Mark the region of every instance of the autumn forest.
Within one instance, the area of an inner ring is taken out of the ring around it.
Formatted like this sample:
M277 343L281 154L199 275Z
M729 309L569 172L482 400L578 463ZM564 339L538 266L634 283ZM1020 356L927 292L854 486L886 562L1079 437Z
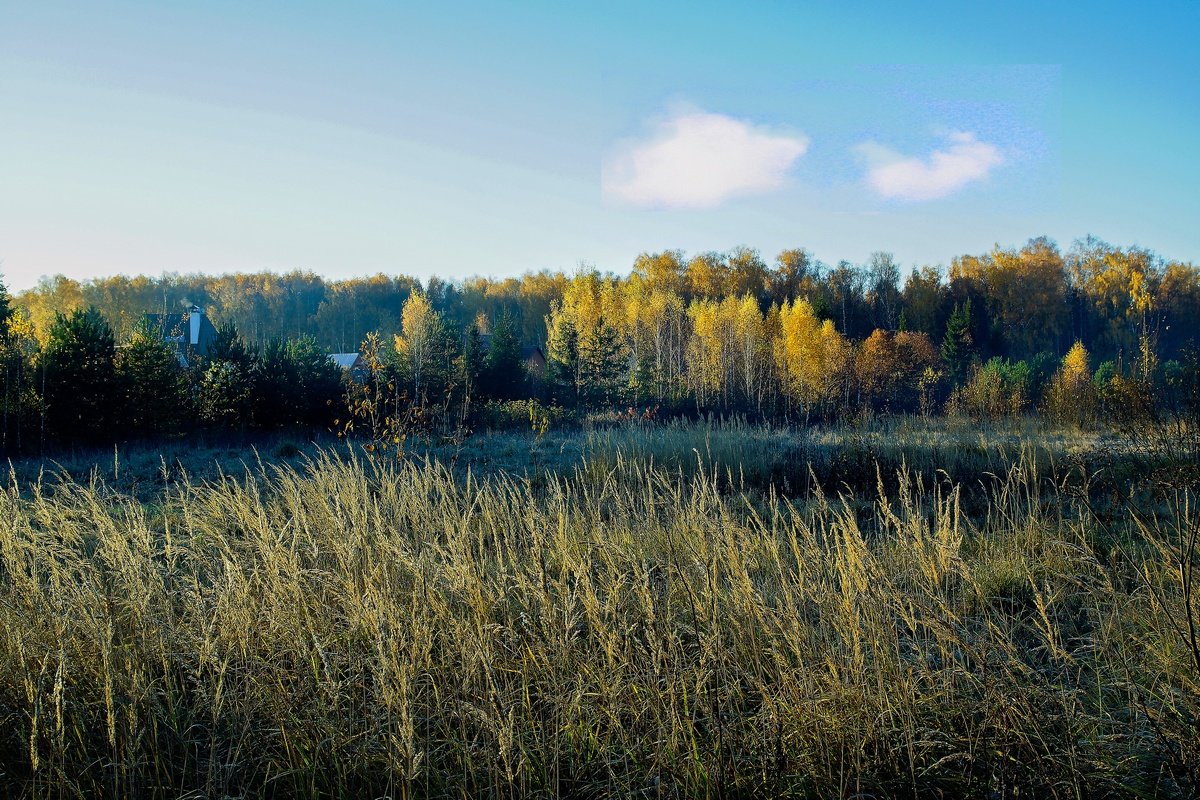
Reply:
M655 418L711 412L803 421L888 412L996 417L1038 411L1081 425L1132 402L1173 402L1196 391L1196 335L1200 321L1200 269L1137 247L1116 247L1089 236L1064 250L1046 238L953 259L948 268L903 269L888 252L875 252L866 264L824 264L802 249L784 250L770 263L747 247L690 256L673 250L640 255L624 277L582 266L570 273L543 271L505 279L472 278L457 282L384 275L331 282L308 272L96 278L82 283L58 276L0 302L3 360L3 446L12 453L61 444L105 444L120 430L123 437L173 435L198 427L219 430L302 428L393 438L399 428L466 429L524 419L528 400L557 421L600 410ZM219 326L218 343L206 356L181 365L143 321L146 313L180 311L196 304ZM362 351L371 380L344 381L325 354ZM545 363L528 364L521 353L539 347Z

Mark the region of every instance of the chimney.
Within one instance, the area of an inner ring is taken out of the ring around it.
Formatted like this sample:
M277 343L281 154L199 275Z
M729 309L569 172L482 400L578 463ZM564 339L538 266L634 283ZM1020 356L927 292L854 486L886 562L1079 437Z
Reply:
M203 312L199 306L193 306L190 315L190 338L189 336L190 345L194 346L198 345L200 330L201 317Z

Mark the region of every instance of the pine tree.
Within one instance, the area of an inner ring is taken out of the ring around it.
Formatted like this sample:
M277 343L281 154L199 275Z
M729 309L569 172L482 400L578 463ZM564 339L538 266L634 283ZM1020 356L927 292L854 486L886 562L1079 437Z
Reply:
M196 401L200 417L209 427L226 431L244 431L253 425L262 370L258 353L246 345L233 322L227 322L219 328L206 356L198 366Z
M190 397L187 376L173 347L167 344L149 322L144 321L135 330L129 342L117 352L116 370L123 393L125 415L133 435L148 437L174 433L181 430L189 416Z
M66 315L58 314L48 333L48 339L41 361L46 434L61 443L94 445L113 441L120 428L119 385L115 365L115 343L112 331L104 317L93 307Z

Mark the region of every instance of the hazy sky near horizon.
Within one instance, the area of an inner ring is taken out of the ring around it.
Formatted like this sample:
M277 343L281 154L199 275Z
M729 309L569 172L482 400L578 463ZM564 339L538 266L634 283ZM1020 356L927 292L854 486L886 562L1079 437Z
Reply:
M79 279L111 274L309 269L332 278L379 272L457 278L589 265L626 273L637 253L679 247L691 253L749 244L769 259L785 247L806 247L828 263L890 249L907 268L1048 234L1064 246L1089 232L1117 244L1148 246L1169 258L1200 261L1200 3L1188 2L1060 4L1032 3L559 3L21 3L0 0L0 276L15 291L57 272Z

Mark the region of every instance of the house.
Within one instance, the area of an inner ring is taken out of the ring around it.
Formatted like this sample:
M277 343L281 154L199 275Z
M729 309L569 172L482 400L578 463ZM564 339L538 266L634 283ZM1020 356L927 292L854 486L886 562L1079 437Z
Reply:
M146 314L145 318L166 342L174 345L181 364L186 367L193 358L206 356L216 336L216 329L200 307L194 305L188 313Z
M354 381L361 384L366 383L369 376L369 371L361 353L357 352L349 353L334 353L329 355L330 360Z
M522 345L520 357L527 374L533 380L539 380L544 376L546 365L546 359L542 347L535 345ZM490 346L490 334L481 334L480 339L481 350L486 354Z
M544 354L541 348L536 345L527 345L522 347L521 354L521 358L529 375L535 379L539 379L544 375L547 362Z

